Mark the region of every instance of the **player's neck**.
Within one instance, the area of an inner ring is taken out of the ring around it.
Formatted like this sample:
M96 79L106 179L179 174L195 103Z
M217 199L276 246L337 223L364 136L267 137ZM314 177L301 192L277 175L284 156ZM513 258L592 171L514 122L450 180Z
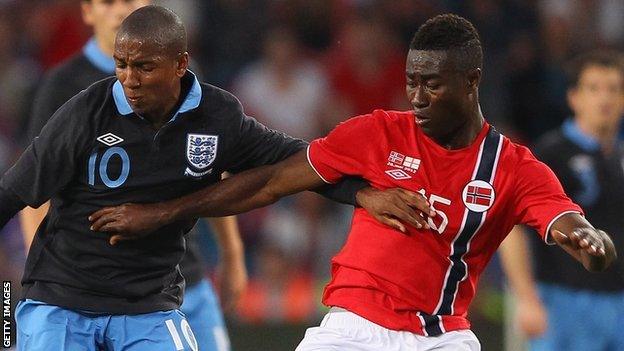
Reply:
M472 144L482 130L485 121L479 106L471 113L471 116L461 125L444 137L433 138L436 143L448 150L452 150L464 148Z
M174 113L176 108L180 105L181 85L182 84L178 84L176 88L167 96L163 97L163 105L159 108L155 110L157 112L147 113L142 116L150 122L155 130L159 130L163 126L170 120Z

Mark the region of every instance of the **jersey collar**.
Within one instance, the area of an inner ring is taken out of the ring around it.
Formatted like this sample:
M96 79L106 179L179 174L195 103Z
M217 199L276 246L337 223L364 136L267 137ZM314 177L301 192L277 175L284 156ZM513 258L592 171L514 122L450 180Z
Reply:
M586 152L594 152L600 150L600 143L596 139L580 130L576 124L573 119L568 119L563 123L562 127L562 131L565 136L576 145L582 149Z
M191 75L193 81L192 86L179 108L170 120L170 122L175 120L179 114L195 109L199 106L202 96L202 90L199 82L195 74L188 69L186 75ZM112 92L114 101L118 111L122 115L129 115L133 113L132 109L127 100L121 84L117 79L113 86Z
M92 37L85 45L83 48L83 52L86 58L97 68L103 72L109 74L115 74L115 64L114 59L103 52L99 47L94 37Z

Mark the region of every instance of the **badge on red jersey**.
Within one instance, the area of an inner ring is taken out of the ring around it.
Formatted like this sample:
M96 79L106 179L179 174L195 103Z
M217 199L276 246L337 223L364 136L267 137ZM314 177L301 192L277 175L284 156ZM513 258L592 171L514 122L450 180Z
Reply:
M404 171L400 169L391 169L393 170L388 170L384 172L389 175L391 177L396 180L402 180L411 179L412 177Z
M491 184L481 180L473 180L464 187L462 194L462 198L465 205L469 210L476 212L486 212L492 205L495 198L495 192Z
M400 170L406 171L410 173L416 173L420 166L421 160L417 158L404 155L400 153L395 151L391 151L386 165L396 169L390 170L385 172L395 179L407 179L412 177L404 172L397 172ZM399 173L407 175L407 177L401 176L398 178Z

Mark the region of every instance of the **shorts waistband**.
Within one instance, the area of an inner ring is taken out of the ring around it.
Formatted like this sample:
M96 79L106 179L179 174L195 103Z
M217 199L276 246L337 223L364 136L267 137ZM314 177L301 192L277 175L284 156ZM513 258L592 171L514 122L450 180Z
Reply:
M387 329L356 314L343 308L337 307L331 307L330 309L321 322L320 327L329 327L345 329L359 329L363 328L382 329L387 330Z

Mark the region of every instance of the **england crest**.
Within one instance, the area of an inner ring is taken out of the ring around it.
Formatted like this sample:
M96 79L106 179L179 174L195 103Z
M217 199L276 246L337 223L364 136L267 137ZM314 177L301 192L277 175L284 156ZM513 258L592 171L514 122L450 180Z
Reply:
M215 160L217 152L218 140L218 136L214 135L194 134L187 134L187 147L186 154L188 162L197 170L203 170L210 166Z

